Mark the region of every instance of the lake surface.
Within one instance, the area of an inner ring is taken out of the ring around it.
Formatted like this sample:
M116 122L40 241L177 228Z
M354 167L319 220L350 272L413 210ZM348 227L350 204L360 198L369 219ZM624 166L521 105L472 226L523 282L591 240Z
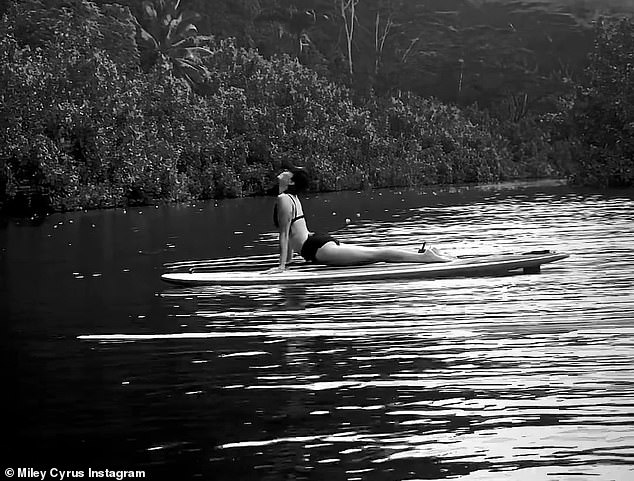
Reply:
M10 399L3 455L5 467L143 469L149 479L278 480L397 480L414 479L507 480L634 480L634 190L593 191L548 182L463 188L336 193L310 196L303 202L311 230L334 232L339 239L368 245L389 244L417 249L424 240L455 256L551 249L571 253L568 259L542 267L542 274L318 286L217 288L174 288L160 282L164 262L268 254L276 251L276 237L271 224L272 197L184 205L121 209L53 215L40 220L7 220L0 229L0 287L6 395Z

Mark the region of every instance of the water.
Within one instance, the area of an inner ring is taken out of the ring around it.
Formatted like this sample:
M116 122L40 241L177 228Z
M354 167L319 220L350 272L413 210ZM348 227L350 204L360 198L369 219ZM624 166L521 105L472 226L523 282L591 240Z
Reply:
M180 260L274 253L276 242L271 223L271 199L248 199L184 206L168 206L55 215L40 222L11 220L1 230L0 289L3 313L6 392L12 400L4 466L79 469L144 469L149 479L277 479L390 480L401 479L634 480L634 291L633 287L634 191L585 191L556 184L523 184L440 190L345 193L311 196L304 203L311 229L334 231L340 240L416 248L425 240L454 255L520 252L545 248L570 252L571 258L544 267L540 275L528 275L314 286L231 288L172 288L161 283L162 263Z

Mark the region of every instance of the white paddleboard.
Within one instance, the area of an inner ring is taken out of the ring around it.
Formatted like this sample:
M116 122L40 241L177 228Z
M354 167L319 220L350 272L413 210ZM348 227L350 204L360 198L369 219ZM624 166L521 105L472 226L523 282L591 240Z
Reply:
M343 267L334 267L308 264L297 267L291 267L283 273L267 273L263 270L226 270L218 269L208 272L182 272L166 273L161 276L164 281L179 285L222 285L233 286L237 285L280 284L324 284L342 282L357 282L396 279L416 279L434 277L461 277L479 275L501 275L515 272L538 273L541 265L566 258L569 254L546 251L524 254L510 254L465 258L445 263L377 263L363 266Z

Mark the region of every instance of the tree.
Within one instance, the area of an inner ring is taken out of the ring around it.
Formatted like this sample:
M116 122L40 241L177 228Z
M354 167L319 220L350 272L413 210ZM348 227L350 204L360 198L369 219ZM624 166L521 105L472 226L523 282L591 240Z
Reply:
M331 12L332 0L264 0L258 3L259 10L253 19L249 35L249 45L257 47L261 53L268 56L276 54L289 54L297 59L303 64L309 66L315 70L324 73L328 72L327 50L330 40L328 35L332 17ZM251 13L256 10L252 8Z
M304 50L310 46L311 42L309 30L313 26L316 19L313 11L308 11L300 8L292 1L276 1L274 4L266 5L256 18L255 21L259 23L269 23L274 25L277 30L275 37L280 41L286 37L290 39L292 45L289 53L297 57L301 56Z
M374 51L375 55L374 64L374 75L378 76L387 40L396 25L395 18L397 6L396 3L401 3L388 0L387 2L381 1L375 12L374 33Z
M64 44L70 49L77 47L85 49L99 49L107 52L111 58L121 65L134 66L138 63L139 53L135 37L135 19L128 8L113 4L98 6L95 3L83 0L23 0L12 2L10 6L9 17L13 19L16 40L22 45L28 45L34 48L42 48L52 44Z
M590 86L580 91L576 107L575 118L578 134L586 150L586 156L581 162L581 180L588 183L618 186L632 185L634 181L634 21L625 18L619 21L602 20L597 23L595 45L591 55L588 71L590 78Z
M360 0L338 0L337 4L340 16L342 18L344 27L346 44L347 58L348 72L351 78L352 78L354 74L352 49L355 31L355 26L357 23L356 7Z
M201 60L203 56L213 53L207 46L212 37L200 35L194 21L200 17L197 13L186 11L180 9L180 0L147 0L142 3L143 15L136 23L139 37L145 49L145 54L141 64L147 69L160 61L167 60L172 66L176 75L183 78L191 85L201 82L205 78L207 72Z

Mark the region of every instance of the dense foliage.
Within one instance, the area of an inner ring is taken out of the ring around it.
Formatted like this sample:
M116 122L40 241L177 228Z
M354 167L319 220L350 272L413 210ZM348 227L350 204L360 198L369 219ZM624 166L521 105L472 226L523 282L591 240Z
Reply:
M530 109L552 109L551 94L559 94L571 79L579 79L587 62L587 55L592 47L593 30L592 25L598 14L634 14L632 0L522 0L510 2L506 0L284 0L181 0L185 8L201 13L197 23L201 31L213 34L220 38L235 37L239 45L254 47L266 57L286 53L299 59L301 63L339 83L348 85L358 92L373 90L380 95L397 95L399 91L466 105L476 102L481 106L495 106L509 95L526 94ZM122 0L138 14L142 14L141 1Z
M0 23L0 203L3 207L54 210L102 207L166 200L225 197L265 193L277 169L288 162L304 165L313 173L313 188L323 190L445 183L479 182L567 173L573 165L573 153L598 142L592 135L606 116L631 115L631 87L615 91L618 74L610 81L600 65L627 60L626 46L621 57L605 59L611 42L628 42L608 32L599 36L593 60L594 84L586 93L587 108L576 107L574 122L567 116L573 104L567 96L558 97L563 107L556 114L528 115L521 102L509 101L507 116L493 116L475 107L461 108L411 94L377 96L367 92L364 96L300 63L295 56L281 54L266 58L255 49L239 47L233 39L219 40L200 34L176 0L144 1L146 15L115 4L100 5L84 0L24 0L12 3ZM632 143L620 144L617 138L630 127L621 126L585 167L599 159L612 166L631 155ZM623 94L621 110L600 113L597 107L606 96ZM632 25L626 22L619 27L624 38ZM574 138L576 130L582 131L580 142ZM162 22L169 28L151 27Z
M624 19L618 22L602 22L598 24L595 46L591 56L589 71L591 82L587 88L581 88L574 118L579 139L583 148L583 154L580 158L581 166L578 176L581 181L593 184L623 186L632 185L634 178L634 22Z

